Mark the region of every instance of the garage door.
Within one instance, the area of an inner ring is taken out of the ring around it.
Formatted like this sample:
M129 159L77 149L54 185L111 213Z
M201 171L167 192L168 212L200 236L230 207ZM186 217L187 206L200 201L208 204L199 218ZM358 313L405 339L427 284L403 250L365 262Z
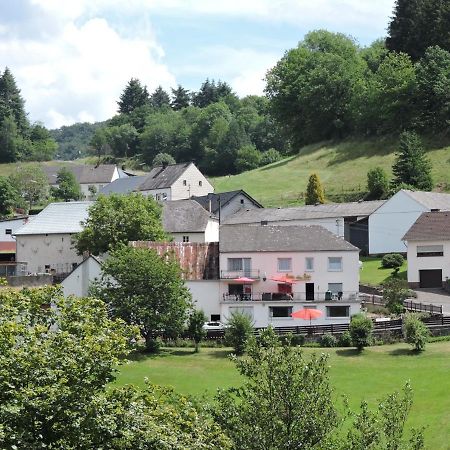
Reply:
M442 288L442 269L434 269L432 270L419 270L420 278L420 288Z

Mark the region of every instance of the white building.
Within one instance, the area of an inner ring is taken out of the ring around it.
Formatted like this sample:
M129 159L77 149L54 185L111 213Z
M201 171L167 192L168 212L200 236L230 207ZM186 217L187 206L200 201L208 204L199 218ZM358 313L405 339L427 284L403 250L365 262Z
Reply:
M183 163L160 166L153 167L149 173L143 176L135 177L130 177L126 179L119 179L101 189L99 193L107 195L112 193L121 194L126 194L132 192L140 192L145 195L151 195L159 201L189 199L193 196L202 196L213 192L214 188L196 166L191 162Z
M63 293L65 297L72 295L79 297L85 297L89 295L89 290L91 283L100 280L102 272L101 262L99 258L91 255L83 261L71 272L67 276L64 280L60 283L63 289Z
M92 202L71 202L53 203L49 205L30 222L18 229L15 233L17 250L16 255L17 261L23 261L28 263L28 273L53 273L58 274L71 272L82 260L73 247L72 236L82 230L81 222L88 218L88 209Z
M220 257L220 311L221 319L226 321L234 311L246 312L252 319L256 327L264 327L270 324L275 327L305 325L304 321L292 318L291 313L306 307L319 309L323 314L314 324L341 323L349 323L351 315L360 311L359 290L359 249L320 226L245 226L226 226L221 226Z
M217 218L200 206L200 204L192 200L178 200L176 201L168 201L163 203L162 221L164 230L171 235L175 242L195 242L199 243L212 242L219 242L219 222Z
M80 186L84 198L90 199L94 197L93 192L97 193L105 186L118 179L128 178L128 174L113 164L87 165L79 165L71 163L67 163L64 167L73 173ZM50 186L54 187L58 187L57 180L58 173L62 167L58 166L43 166L43 169L47 176Z
M448 281L450 277L450 212L432 212L428 213L422 213L412 226L402 238L407 244L408 276L408 282L411 288L442 288Z
M395 252L405 253L407 251L406 246L402 239L405 234L423 212L428 212L434 210L450 210L450 194L431 192L426 192L401 190L392 197L370 215L368 220L369 226L369 254L381 254Z
M28 216L22 216L20 217L16 217L5 219L0 220L0 261L14 261L16 252L16 241L13 236L18 229L28 222L29 219Z

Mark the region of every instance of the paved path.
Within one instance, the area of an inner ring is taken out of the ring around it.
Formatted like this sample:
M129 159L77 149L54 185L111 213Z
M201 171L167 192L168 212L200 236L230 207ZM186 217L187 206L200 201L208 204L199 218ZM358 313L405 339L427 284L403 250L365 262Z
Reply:
M444 313L450 315L450 293L448 293L442 289L416 289L415 291L417 294L417 299L411 299L414 301L421 303L427 304L442 305Z

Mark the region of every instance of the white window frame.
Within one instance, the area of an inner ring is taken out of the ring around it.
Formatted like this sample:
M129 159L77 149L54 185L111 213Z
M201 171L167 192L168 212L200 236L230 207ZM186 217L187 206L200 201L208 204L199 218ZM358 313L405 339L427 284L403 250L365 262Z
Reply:
M342 272L343 270L343 259L340 255L340 257L328 257L328 271L331 272ZM337 268L332 267L332 263L331 261L332 259L336 260L339 259L340 261L340 266L341 267Z
M305 257L305 272L314 272L314 257ZM308 261L311 261L311 268L308 268Z
M292 272L292 258L277 258L277 271L287 273ZM281 268L280 263L282 263L283 262L288 262L288 268Z

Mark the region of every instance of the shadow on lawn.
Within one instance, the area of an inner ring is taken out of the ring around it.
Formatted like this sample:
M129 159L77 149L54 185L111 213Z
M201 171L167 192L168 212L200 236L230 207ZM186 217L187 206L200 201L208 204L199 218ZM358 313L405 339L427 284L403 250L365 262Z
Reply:
M359 356L364 353L355 348L347 348L345 349L341 349L336 351L336 353L338 356L349 357L355 357Z
M392 356L413 356L418 355L421 353L413 349L405 348L398 348L390 351L389 350L389 354Z

